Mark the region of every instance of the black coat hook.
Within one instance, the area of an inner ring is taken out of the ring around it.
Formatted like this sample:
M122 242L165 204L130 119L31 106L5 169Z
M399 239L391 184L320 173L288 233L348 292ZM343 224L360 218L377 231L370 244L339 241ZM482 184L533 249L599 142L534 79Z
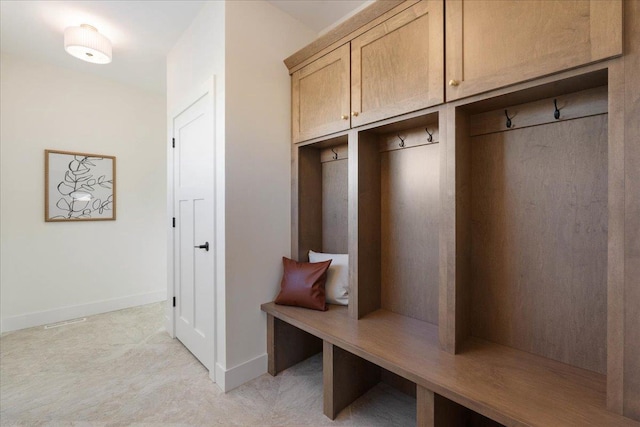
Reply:
M512 127L512 123L511 119L508 114L508 112L505 108L504 112L507 119L506 122L506 126L507 128L511 128Z
M331 150L333 153L333 160L337 160L338 158L338 154L332 147Z
M433 143L433 134L428 131L428 128L425 128L426 133L429 135L427 141L431 143L432 141Z
M554 99L554 117L556 120L560 119L560 111L557 106L557 99Z
M403 139L399 134L397 135L400 140L399 146L402 147L406 146L405 145L405 139Z

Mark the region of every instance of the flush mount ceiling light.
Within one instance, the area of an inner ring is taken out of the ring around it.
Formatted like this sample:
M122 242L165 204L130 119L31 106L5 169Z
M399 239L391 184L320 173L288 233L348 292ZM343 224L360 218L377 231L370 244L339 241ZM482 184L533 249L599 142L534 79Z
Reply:
M106 64L111 62L112 58L112 46L110 40L98 32L96 28L90 25L83 24L78 27L68 27L64 33L64 45L65 49L70 55L88 62L99 64Z

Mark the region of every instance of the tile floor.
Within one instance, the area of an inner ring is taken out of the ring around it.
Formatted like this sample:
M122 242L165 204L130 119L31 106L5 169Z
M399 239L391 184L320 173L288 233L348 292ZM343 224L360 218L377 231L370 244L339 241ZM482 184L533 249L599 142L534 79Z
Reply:
M46 330L41 327L4 334L0 339L0 426L7 426L208 426L415 426L415 400L383 384L379 384L339 414L334 422L322 415L322 388L321 355L317 355L274 377L266 374L228 393L223 393L209 379L207 370L176 340L170 338L163 326L162 304L154 304L90 317L84 322Z

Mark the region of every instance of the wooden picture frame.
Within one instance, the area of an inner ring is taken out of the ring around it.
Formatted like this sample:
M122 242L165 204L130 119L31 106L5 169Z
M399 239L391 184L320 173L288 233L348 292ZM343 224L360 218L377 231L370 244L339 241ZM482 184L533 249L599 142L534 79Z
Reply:
M93 221L110 220L116 220L116 160L115 156L53 150L46 149L45 154L45 222Z

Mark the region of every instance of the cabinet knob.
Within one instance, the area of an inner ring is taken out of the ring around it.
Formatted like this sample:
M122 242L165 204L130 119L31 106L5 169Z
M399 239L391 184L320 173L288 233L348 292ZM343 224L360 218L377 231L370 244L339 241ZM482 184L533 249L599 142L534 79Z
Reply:
M456 87L461 83L457 80L452 79L449 81L449 85L452 86Z
M360 113L356 111L352 111L351 114L352 116L357 117L359 114Z
M348 120L349 116L347 115L343 115L342 114L341 119L346 120Z

